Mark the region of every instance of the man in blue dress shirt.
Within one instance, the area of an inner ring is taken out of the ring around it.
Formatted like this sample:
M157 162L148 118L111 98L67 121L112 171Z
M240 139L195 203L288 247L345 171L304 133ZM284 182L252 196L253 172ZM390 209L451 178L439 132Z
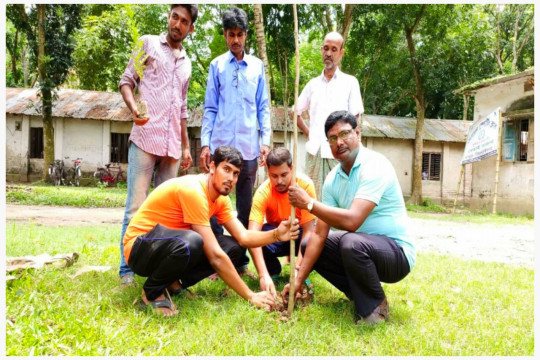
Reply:
M239 8L233 7L223 14L224 35L229 51L212 60L209 70L202 124L200 166L207 173L212 155L217 147L224 145L233 146L241 152L244 162L236 187L236 206L239 221L247 228L252 204L253 191L258 165L263 165L270 149L271 127L267 88L263 61L244 52L248 21L247 13ZM223 231L213 221L213 228L218 234ZM261 161L257 165L257 157Z

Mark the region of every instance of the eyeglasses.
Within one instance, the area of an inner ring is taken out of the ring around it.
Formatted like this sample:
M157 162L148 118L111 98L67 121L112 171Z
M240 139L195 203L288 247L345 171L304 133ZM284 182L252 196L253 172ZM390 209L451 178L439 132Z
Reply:
M350 129L342 131L341 132L336 135L335 135L328 137L328 141L330 145L334 145L337 143L338 137L343 140L347 139L351 134L353 131L353 129Z

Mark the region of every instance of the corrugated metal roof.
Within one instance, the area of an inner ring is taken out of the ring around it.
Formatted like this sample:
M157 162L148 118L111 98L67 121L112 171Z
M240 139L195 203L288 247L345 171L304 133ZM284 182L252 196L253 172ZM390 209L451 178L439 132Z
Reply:
M59 99L54 103L52 116L83 119L122 121L132 121L132 116L119 93L69 89L61 89L58 93ZM362 136L367 137L405 139L415 139L416 119L407 117L395 117L363 114ZM465 142L468 131L472 121L452 120L426 119L424 140L455 142ZM17 88L6 88L6 113L40 116L37 107L40 103L37 97L37 89ZM289 108L287 117L283 107L274 107L274 116L272 120L272 129L278 131L283 131L286 123L288 131L292 131L292 126L296 123L292 121L293 113ZM200 127L202 122L203 108L191 109L188 121L188 127Z
M415 139L416 119L405 117L394 117L363 114L363 123L362 136L367 137L383 137L399 139ZM455 142L465 142L469 128L473 121L453 120L425 119L424 126L424 140Z
M81 90L67 89L62 89L58 91L58 98L53 105L53 116L82 119L110 120L119 121L132 121L132 117L131 113L125 105L120 93ZM6 88L6 113L14 114L35 115L41 115L38 110L41 105L37 95L38 89L18 88Z

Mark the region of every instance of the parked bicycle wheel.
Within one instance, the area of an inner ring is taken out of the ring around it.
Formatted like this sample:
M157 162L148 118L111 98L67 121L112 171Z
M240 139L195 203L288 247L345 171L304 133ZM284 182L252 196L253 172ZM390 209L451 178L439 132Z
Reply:
M93 181L96 186L100 183L104 182L103 178L105 174L103 170L97 170L93 175Z
M68 177L69 183L71 186L75 186L79 187L80 186L81 170L78 168L70 168L69 171Z
M123 172L119 173L116 180L117 180L117 183L120 182L124 183L128 181L127 180L125 172L121 171Z

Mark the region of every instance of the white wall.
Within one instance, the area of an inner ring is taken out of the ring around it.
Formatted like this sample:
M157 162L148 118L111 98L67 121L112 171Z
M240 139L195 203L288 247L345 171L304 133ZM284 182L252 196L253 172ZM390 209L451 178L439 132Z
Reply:
M110 132L131 133L132 122L123 122L94 120L72 119L53 118L55 145L55 159L64 159L66 166L71 166L73 159L82 158L81 166L84 173L93 173L98 166L102 166L110 161ZM29 148L29 137L30 127L42 127L43 123L41 118L37 116L26 116L8 114L6 121L6 172L15 181L27 181L26 174L26 159ZM30 173L40 174L44 164L44 159L29 159ZM17 121L21 123L21 131L15 130Z
M534 162L509 162L501 161L500 168L497 204L497 212L524 215L534 215ZM502 108L503 113L511 104L520 99L534 94L534 90L524 91L525 78L515 80L479 89L475 96L474 120L485 116L498 107ZM471 209L482 209L491 212L493 204L496 160L496 155L472 164L472 190Z

